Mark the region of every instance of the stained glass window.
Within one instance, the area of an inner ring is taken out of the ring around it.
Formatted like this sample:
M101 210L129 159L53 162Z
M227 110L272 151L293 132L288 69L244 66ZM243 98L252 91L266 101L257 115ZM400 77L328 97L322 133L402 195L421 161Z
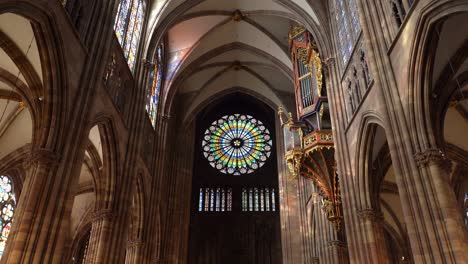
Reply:
M203 190L204 189L200 188L199 197L199 207L198 211L202 211L203 207Z
M226 174L239 175L251 173L263 166L271 154L272 142L269 130L265 126L260 120L256 119L249 115L237 114L226 115L213 122L205 132L202 144L205 158L208 160L211 166Z
M355 0L344 1L342 0L335 0L334 9L335 7L335 18L337 25L338 40L338 44L340 48L340 52L342 57L343 64L347 63L351 55L353 47L355 42L359 36L361 30L361 26L359 21L359 17L356 5Z
M232 210L232 188L199 188L199 199L198 212L223 212L228 211L228 212Z
M155 127L156 117L161 87L162 81L162 61L163 47L164 46L160 45L157 50L153 69L150 73L148 89L147 93L146 110L149 116L152 126Z
M275 211L275 198L274 189L266 188L242 188L242 211L245 212L249 211L260 212L267 211L265 212Z
M142 25L144 18L145 6L145 2L142 0L121 0L119 4L116 19L114 25L114 29L117 39L122 47L130 69L133 71L139 43L142 31Z
M7 240L11 229L12 220L14 212L16 206L16 202L13 189L13 184L11 180L8 176L0 175L0 205L1 209L0 214L0 225L1 229L0 238L0 257L2 256L5 249Z

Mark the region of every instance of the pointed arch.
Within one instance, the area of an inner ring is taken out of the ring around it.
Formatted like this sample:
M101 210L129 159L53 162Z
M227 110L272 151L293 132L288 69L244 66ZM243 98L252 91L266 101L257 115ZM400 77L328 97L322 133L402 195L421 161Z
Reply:
M435 29L441 20L453 14L468 12L468 2L461 0L455 0L453 1L435 1L423 8L417 20L415 35L411 45L410 59L408 65L408 87L410 87L406 103L409 110L409 117L410 126L416 128L411 130L411 137L417 144L416 152L431 148L437 148L437 140L435 137L431 114L431 99L432 95L431 74L433 65L435 50L437 47L437 42L432 40Z
M113 205L114 200L116 193L116 189L118 182L120 170L120 165L119 144L116 137L114 122L112 117L102 115L97 117L90 127L91 128L97 125L99 130L99 134L102 146L102 171L100 175L101 177L97 179L95 184L96 196L96 211L104 209L110 209Z
M26 18L31 22L37 43L42 71L42 86L30 88L33 92L34 98L29 98L32 110L38 118L34 119L34 131L41 131L34 134L33 141L34 145L39 147L56 149L60 147L60 141L64 124L67 104L65 99L67 90L67 72L64 53L60 33L59 26L56 22L55 18L50 15L50 11L45 9L45 5L24 0L5 0L0 5L0 14L11 12Z

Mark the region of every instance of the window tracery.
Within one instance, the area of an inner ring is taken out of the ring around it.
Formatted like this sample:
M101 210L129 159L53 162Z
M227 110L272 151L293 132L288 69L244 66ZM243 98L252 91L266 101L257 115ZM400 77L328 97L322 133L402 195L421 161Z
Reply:
M242 188L242 212L273 212L276 210L275 203L275 192L274 188L259 188L255 187L253 188Z
M406 14L405 8L404 8L402 0L391 0L392 9L392 13L396 23L398 27L402 27L401 26L405 18Z
M199 201L198 212L228 212L232 211L232 188L223 188L219 187L215 188L207 187L203 187L199 189Z
M114 25L114 29L117 39L121 46L130 69L133 71L137 54L138 48L139 43L142 31L142 26L146 5L145 1L141 0L121 0L119 4L116 19Z
M16 206L16 201L14 193L13 184L12 180L8 176L2 175L0 177L0 229L1 227L0 234L0 257L2 256L4 251L6 247L6 243L10 232L14 213Z
M356 54L353 58L349 63L348 69L345 75L345 81L343 81L343 86L348 95L347 98L348 102L347 103L349 106L348 117L351 118L360 104L372 82L372 76L368 64L366 55L363 46L357 48Z
M159 99L162 84L163 72L163 45L160 45L157 49L155 57L154 67L150 72L148 86L146 106L146 110L149 116L151 123L154 129L156 122L156 118Z
M204 156L212 167L225 174L236 175L248 174L253 172L264 165L266 161L271 155L272 143L270 132L261 121L249 115L237 114L226 115L213 122L205 132L202 142L202 147L204 152Z
M339 46L342 59L343 65L347 64L349 60L355 43L360 35L361 29L358 12L355 0L344 1L342 0L335 0L334 5L335 13L334 15L337 27L338 41Z

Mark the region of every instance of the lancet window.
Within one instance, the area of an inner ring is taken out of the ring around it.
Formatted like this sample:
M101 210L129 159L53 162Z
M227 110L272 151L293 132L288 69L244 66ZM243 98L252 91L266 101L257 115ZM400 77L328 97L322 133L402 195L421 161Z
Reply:
M256 187L252 188L242 188L242 212L272 212L276 211L275 194L275 188L259 188Z
M146 110L149 116L150 122L154 128L156 124L156 119L158 107L159 98L162 84L163 72L163 55L164 49L162 44L157 48L154 60L154 65L150 72L148 84L147 96L146 103Z
M198 212L228 212L232 211L232 188L228 188L214 187L216 188L208 187L203 187L199 189L199 201Z
M133 71L137 54L140 39L142 31L143 24L146 5L145 1L141 0L121 0L119 4L116 18L114 26L114 30L118 41L122 47L126 59L130 69Z
M0 234L0 257L2 256L4 251L6 247L6 243L11 229L12 221L14 213L16 206L16 201L14 193L13 183L10 177L1 174L0 179L0 229L1 227Z
M335 13L334 15L337 27L338 40L338 44L343 64L346 65L349 60L354 46L358 38L361 31L361 26L359 20L359 16L355 0L343 1L345 0L334 0L334 9Z

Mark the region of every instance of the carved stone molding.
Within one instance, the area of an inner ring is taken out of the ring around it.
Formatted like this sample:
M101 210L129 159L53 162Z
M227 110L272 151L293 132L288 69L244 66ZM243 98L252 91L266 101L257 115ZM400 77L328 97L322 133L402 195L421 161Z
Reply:
M330 247L347 248L347 244L345 242L337 240L330 240L332 241L328 241L327 244Z
M94 213L92 217L92 222L100 221L106 219L111 219L115 216L112 210L108 209L104 209L106 210L100 210Z
M447 158L446 156L440 149L436 148L430 148L418 153L414 155L417 166L421 168L432 164L436 164L441 166L445 169L449 169L451 166L450 162Z
M153 63L150 61L146 59L144 59L140 62L142 62L143 66L144 67L149 70L153 69L155 65L155 63Z
M140 246L143 242L142 240L138 239L136 240L132 240L127 242L127 248L135 248Z
M171 119L173 117L171 115L163 114L160 115L160 116L163 121L167 121Z
M380 212L372 208L367 208L358 212L358 215L360 219L365 220L369 220L373 222L382 222L383 220L383 214Z
M51 150L42 148L38 148L40 149L35 149L31 152L29 161L25 161L25 167L27 167L34 163L38 163L45 166L55 167L58 165L59 161L59 157L56 153Z
M238 22L244 19L245 15L239 10L235 10L232 15L232 20L236 22Z

